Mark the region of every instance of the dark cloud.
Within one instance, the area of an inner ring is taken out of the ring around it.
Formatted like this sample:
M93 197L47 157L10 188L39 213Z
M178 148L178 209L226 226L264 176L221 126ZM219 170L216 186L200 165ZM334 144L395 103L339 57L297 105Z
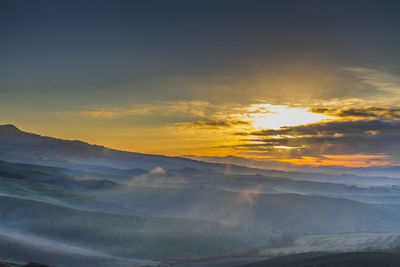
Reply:
M400 3L396 1L363 1L363 5L350 5L345 1L254 1L250 4L239 1L161 1L155 5L148 1L97 1L95 13L92 4L79 1L48 1L38 4L31 1L21 4L16 1L1 1L1 19L2 41L0 45L0 103L39 108L52 105L54 109L94 105L122 106L133 102L140 103L199 99L222 104L235 102L249 104L261 99L280 104L284 102L294 104L306 102L312 99L352 98L382 94L397 81L362 66L375 66L383 71L399 69L400 55L399 51L400 43L396 33L400 25L398 17ZM353 25L344 31L342 25ZM342 69L353 65L361 67Z
M287 127L275 130L272 129L254 132L248 135L247 144L235 147L240 150L257 151L263 151L279 157L298 157L309 156L318 157L322 155L363 154L391 155L395 157L400 157L400 121L378 120L361 120L357 121L338 121L315 123L301 126Z
M310 109L311 112L316 113L324 114L338 117L347 118L351 117L351 118L374 119L379 119L400 120L400 108L382 107L364 107L360 108L356 107L346 107L344 108L314 108Z
M274 136L278 135L303 136L333 136L339 134L354 135L375 134L378 132L384 131L386 133L396 133L400 131L400 121L380 120L360 120L356 121L341 121L323 122L304 125L291 127L283 127L277 130L271 129L255 132L251 133L251 135L260 136Z

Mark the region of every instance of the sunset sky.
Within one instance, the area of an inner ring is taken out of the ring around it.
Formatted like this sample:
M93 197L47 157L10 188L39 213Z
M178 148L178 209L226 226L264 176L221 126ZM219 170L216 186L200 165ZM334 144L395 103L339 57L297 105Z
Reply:
M77 139L122 150L175 156L180 155L219 156L233 155L258 159L312 165L333 165L354 167L400 165L400 1L313 1L309 0L299 1L152 1L12 1L2 0L0 6L0 124L13 124L23 130L68 139Z

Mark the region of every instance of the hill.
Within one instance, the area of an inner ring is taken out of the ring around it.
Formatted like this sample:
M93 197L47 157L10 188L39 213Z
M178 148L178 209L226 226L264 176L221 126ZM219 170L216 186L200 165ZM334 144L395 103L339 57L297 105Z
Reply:
M65 140L26 132L22 131L13 125L0 125L0 159L11 161L29 163L40 163L52 166L68 166L69 163L81 165L94 165L113 168L120 168L124 169L135 168L152 169L158 166L165 168L181 168L189 166L198 167L202 165L207 165L207 163L181 158L121 151L107 148L103 146L93 145L77 140Z
M79 247L89 247L95 250L122 257L149 258L207 256L246 249L268 243L270 235L262 232L236 227L230 227L216 223L185 219L130 216L80 210L58 206L36 201L0 196L0 215L2 219L0 223L1 229L8 232L16 231L28 235L39 236L45 239L52 240L57 243L68 244Z
M178 157L171 157L122 151L112 149L97 145L93 145L77 140L66 140L50 137L43 136L22 131L13 125L0 125L0 160L59 167L64 167L75 170L92 170L102 169L110 172L114 171L118 172L118 169L142 169L149 170L159 167L166 169L174 169L193 168L198 170L215 171L225 173L250 174L261 174L276 177L287 177L291 179L340 183L348 184L379 185L388 185L395 184L400 185L400 179L384 177L363 177L352 175L331 175L320 173L292 172L251 168L229 164L205 162L201 161Z
M325 255L323 253L309 253L280 257L260 262L243 265L243 267L380 267L384 266L387 267L396 267L400 266L400 254L376 252L352 252L348 253L329 254Z
M252 227L266 231L290 231L298 233L334 233L375 231L380 232L400 231L400 213L397 205L379 205L361 202L350 199L354 194L366 196L385 196L400 197L400 192L392 189L382 188L359 188L343 185L273 178L261 176L233 175L226 176L222 174L194 170L162 173L148 173L133 177L116 177L91 173L71 172L65 169L0 161L0 194L22 199L28 199L65 207L91 211L101 211L111 214L181 218L222 223L226 225Z

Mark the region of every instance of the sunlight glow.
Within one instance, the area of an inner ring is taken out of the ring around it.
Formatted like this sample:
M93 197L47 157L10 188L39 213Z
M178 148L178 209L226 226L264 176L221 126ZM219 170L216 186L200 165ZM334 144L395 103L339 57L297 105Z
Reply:
M282 127L289 126L295 126L317 122L332 118L332 117L322 114L312 113L303 108L295 108L282 105L258 104L249 107L249 110L252 123L255 128L262 129L278 129Z

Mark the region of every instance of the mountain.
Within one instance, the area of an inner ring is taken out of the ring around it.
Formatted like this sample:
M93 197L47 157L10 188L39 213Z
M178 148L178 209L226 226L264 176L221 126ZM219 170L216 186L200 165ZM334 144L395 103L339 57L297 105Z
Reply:
M271 169L285 171L291 170L292 171L297 171L300 169L294 167L287 163L282 162L262 161L257 160L248 158L244 158L230 155L218 157L219 156L210 157L212 156L206 156L186 155L181 156L184 158L202 161L212 163L217 163L234 165L243 166L251 168L267 169Z
M393 165L385 166L362 167L356 168L350 167L328 166L318 166L298 165L294 165L286 162L272 161L265 161L248 158L239 157L230 155L228 156L216 156L212 157L208 156L182 155L183 158L191 159L211 163L234 165L251 168L289 172L304 172L312 174L316 173L316 174L345 175L371 176L380 177L384 176L396 178L400 178L400 166Z
M256 169L261 174L276 177L286 177L291 179L313 181L327 182L344 184L363 185L369 186L378 185L385 185L400 184L400 176L399 167L381 167L359 168L352 168L321 166L317 167L307 166L294 166L290 164L281 162L267 162L233 156L219 157L198 156L190 155L184 155L183 157L185 158L217 164L221 164L234 167L238 166L249 169L247 173L256 173L251 171Z
M99 261L109 266L136 266L158 264L164 262L186 264L185 259L207 258L214 259L208 266L228 265L259 261L262 250L272 252L293 248L297 250L304 240L317 240L306 245L316 251L318 242L325 242L323 247L329 252L338 247L344 235L351 239L351 234L368 235L356 241L365 247L372 242L367 233L375 233L382 247L394 242L400 232L400 180L388 177L369 177L261 169L225 163L213 163L181 158L120 151L79 141L65 140L24 132L11 125L2 125L0 132L0 257L24 263L34 261L57 266L86 266L90 262L96 265ZM326 240L339 239L333 246L326 245ZM246 259L236 259L237 255L248 255ZM18 248L30 253L20 254Z
M81 141L73 140L66 140L43 136L22 131L13 125L0 125L0 159L10 161L30 163L41 163L46 165L59 166L68 166L68 164L91 165L124 169L140 168L149 170L159 166L165 168L200 167L203 163L187 159L179 158L120 151L96 145L92 145Z
M192 168L192 169L225 173L248 174L260 174L275 177L286 177L291 179L349 184L370 186L375 185L391 185L396 184L400 185L400 179L384 177L365 177L347 174L339 175L335 175L323 173L313 173L294 171L288 171L261 169L222 163L213 163L178 157L171 157L122 151L107 148L103 146L89 144L81 141L73 140L66 140L43 136L22 131L13 125L0 125L0 160L50 166L61 167L76 170L82 170L94 172L100 171L104 173L113 174L118 174L122 170L132 169L151 170L157 167L161 167L165 169L177 169Z
M239 157L230 155L221 157L216 156L212 157L208 156L184 155L182 157L195 160L203 161L211 163L216 163L236 165L245 167L272 170L292 172L322 173L327 174L335 175L346 174L351 174L355 175L360 173L365 170L364 174L367 174L370 168L350 168L335 166L320 166L298 165L291 164L287 162L273 161L265 161L248 158ZM393 177L400 177L398 174Z
M400 166L376 166L376 167L356 168L352 169L352 173L363 176L386 176L400 178Z

